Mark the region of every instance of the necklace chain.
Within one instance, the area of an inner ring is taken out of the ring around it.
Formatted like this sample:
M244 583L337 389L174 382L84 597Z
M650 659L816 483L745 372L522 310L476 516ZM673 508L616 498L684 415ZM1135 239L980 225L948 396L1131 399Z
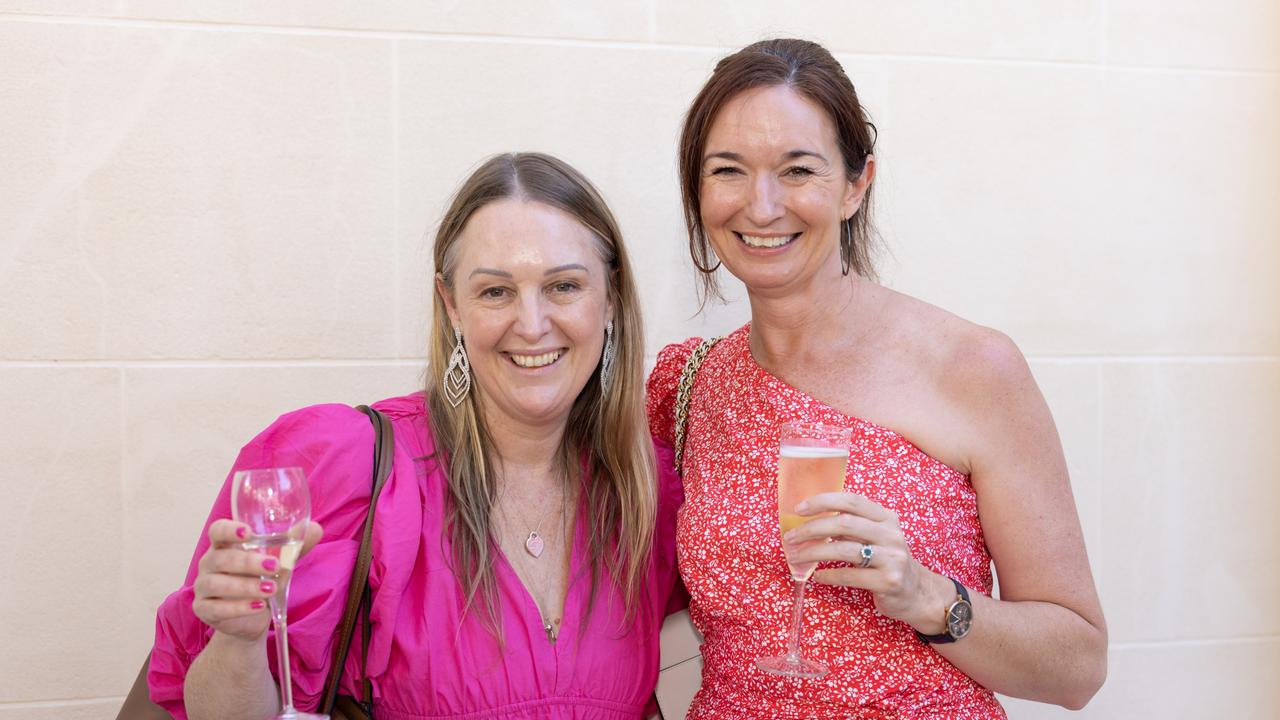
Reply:
M523 544L527 554L536 560L540 557L545 546L544 539L541 534L542 527L555 508L549 509L544 512L536 525L529 523L526 517L520 512L503 504L501 508L504 515L510 518L512 513L525 529L521 534L528 532ZM566 494L563 481L560 486L561 502L561 515L562 521L566 512L565 507Z
M544 546L543 538L540 534L542 526L550 516L554 508L545 511L539 521L538 525L534 526L522 544L529 559L536 562L541 556ZM543 629L550 643L555 643L558 636L561 617L547 618L543 613L537 597L533 597L534 603L543 622ZM567 512L567 491L563 480L560 485L561 524L560 533L561 539L565 534L565 528ZM520 512L501 504L499 508L505 518L518 520L527 529L530 524ZM549 601L549 589L544 581L537 589L541 591L544 600ZM508 557L509 562L515 571L515 564L510 562L512 558ZM537 566L534 564L535 574Z

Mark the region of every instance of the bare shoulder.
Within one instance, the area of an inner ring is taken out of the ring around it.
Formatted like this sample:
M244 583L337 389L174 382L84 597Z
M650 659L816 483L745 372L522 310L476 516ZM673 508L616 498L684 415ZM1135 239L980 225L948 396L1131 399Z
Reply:
M938 307L895 291L885 305L892 356L913 372L921 390L928 395L919 402L930 409L929 425L937 432L932 441L954 460L954 466L972 473L1006 448L998 447L1030 434L1056 436L1049 413L1023 354L1011 337L995 329L972 322Z
M947 348L948 390L956 396L983 406L994 404L1007 405L1015 396L1033 389L1035 385L1029 366L1022 352L1010 337L995 329L960 320L963 327L957 330Z
M916 369L926 371L951 394L988 393L994 390L1020 385L1030 379L1030 372L1024 356L1012 339L998 330L969 321L939 307L896 291L888 291L891 295L885 305L892 327L893 342L901 350L919 359L924 366Z

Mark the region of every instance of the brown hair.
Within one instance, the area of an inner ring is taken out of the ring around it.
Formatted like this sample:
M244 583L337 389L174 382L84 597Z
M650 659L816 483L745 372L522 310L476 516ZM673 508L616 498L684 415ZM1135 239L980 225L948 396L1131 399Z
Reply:
M617 223L599 193L583 175L561 160L541 153L508 153L488 159L464 181L443 217L434 242L433 259L444 285L451 293L460 237L473 213L492 202L510 197L542 203L568 213L592 232L609 280L609 300L614 310L615 359L609 387L603 390L599 372L593 374L572 405L560 451L561 470L567 482L581 483L580 510L587 518L592 601L602 572L607 572L632 614L649 563L657 505L653 451L643 410L643 326L635 282ZM442 375L454 346L453 329L442 298L436 292L430 341L427 395L433 437L447 468L450 505L447 514L455 576L465 589L467 610L480 598L485 622L501 636L493 563L496 548L491 515L497 495L491 440L476 397L476 385L456 409L443 396Z
M728 101L742 92L752 88L786 85L820 107L833 122L847 177L852 180L860 176L875 144L875 130L859 101L854 86L838 62L821 44L799 39L772 39L755 43L719 60L709 79L694 99L686 116L680 140L678 161L684 211L692 259L699 272L703 298L722 297L714 273L720 267L706 236L700 214L700 187L704 154L710 129L719 112ZM872 262L874 235L870 217L872 193L868 186L860 209L848 224L842 225L840 246L842 266L868 278L876 278Z

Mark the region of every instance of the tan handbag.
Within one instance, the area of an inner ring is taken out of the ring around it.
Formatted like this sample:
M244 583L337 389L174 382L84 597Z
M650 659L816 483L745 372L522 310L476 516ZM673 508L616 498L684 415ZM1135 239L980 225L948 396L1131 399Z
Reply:
M117 720L172 720L172 716L162 708L151 701L149 695L149 688L146 677L148 672L151 654L149 652L117 716Z
M371 500L363 528L360 547L349 587L346 605L337 632L338 641L334 647L330 670L325 682L320 711L329 714L333 720L373 720L371 707L351 697L336 694L358 614L363 619L360 664L362 679L362 696L367 699L372 698L371 683L364 675L371 627L369 620L370 595L367 583L372 551L371 539L376 502L392 468L394 448L394 433L390 422L378 411L366 406L360 406L356 409L367 415L374 426L375 437ZM172 715L150 700L148 684L146 678L150 660L149 653L117 716L117 720L172 720Z
M675 720L685 717L689 706L700 685L703 662L700 653L702 639L690 621L689 614L685 611L666 617L661 633L661 654L659 679L655 694L663 720ZM675 430L675 464L678 472L683 476L683 455L690 398L698 369L710 350L721 338L717 337L702 341L687 360L677 387Z

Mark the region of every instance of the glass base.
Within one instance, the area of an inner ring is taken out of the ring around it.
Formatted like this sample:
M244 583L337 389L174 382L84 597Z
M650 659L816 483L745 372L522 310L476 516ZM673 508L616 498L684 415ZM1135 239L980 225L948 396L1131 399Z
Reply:
M794 656L783 655L756 659L756 664L762 671L785 676L807 678L821 678L828 674L828 668L821 663Z
M283 712L275 716L274 720L330 720L330 716L321 714L315 714L302 711L296 709L289 712Z

